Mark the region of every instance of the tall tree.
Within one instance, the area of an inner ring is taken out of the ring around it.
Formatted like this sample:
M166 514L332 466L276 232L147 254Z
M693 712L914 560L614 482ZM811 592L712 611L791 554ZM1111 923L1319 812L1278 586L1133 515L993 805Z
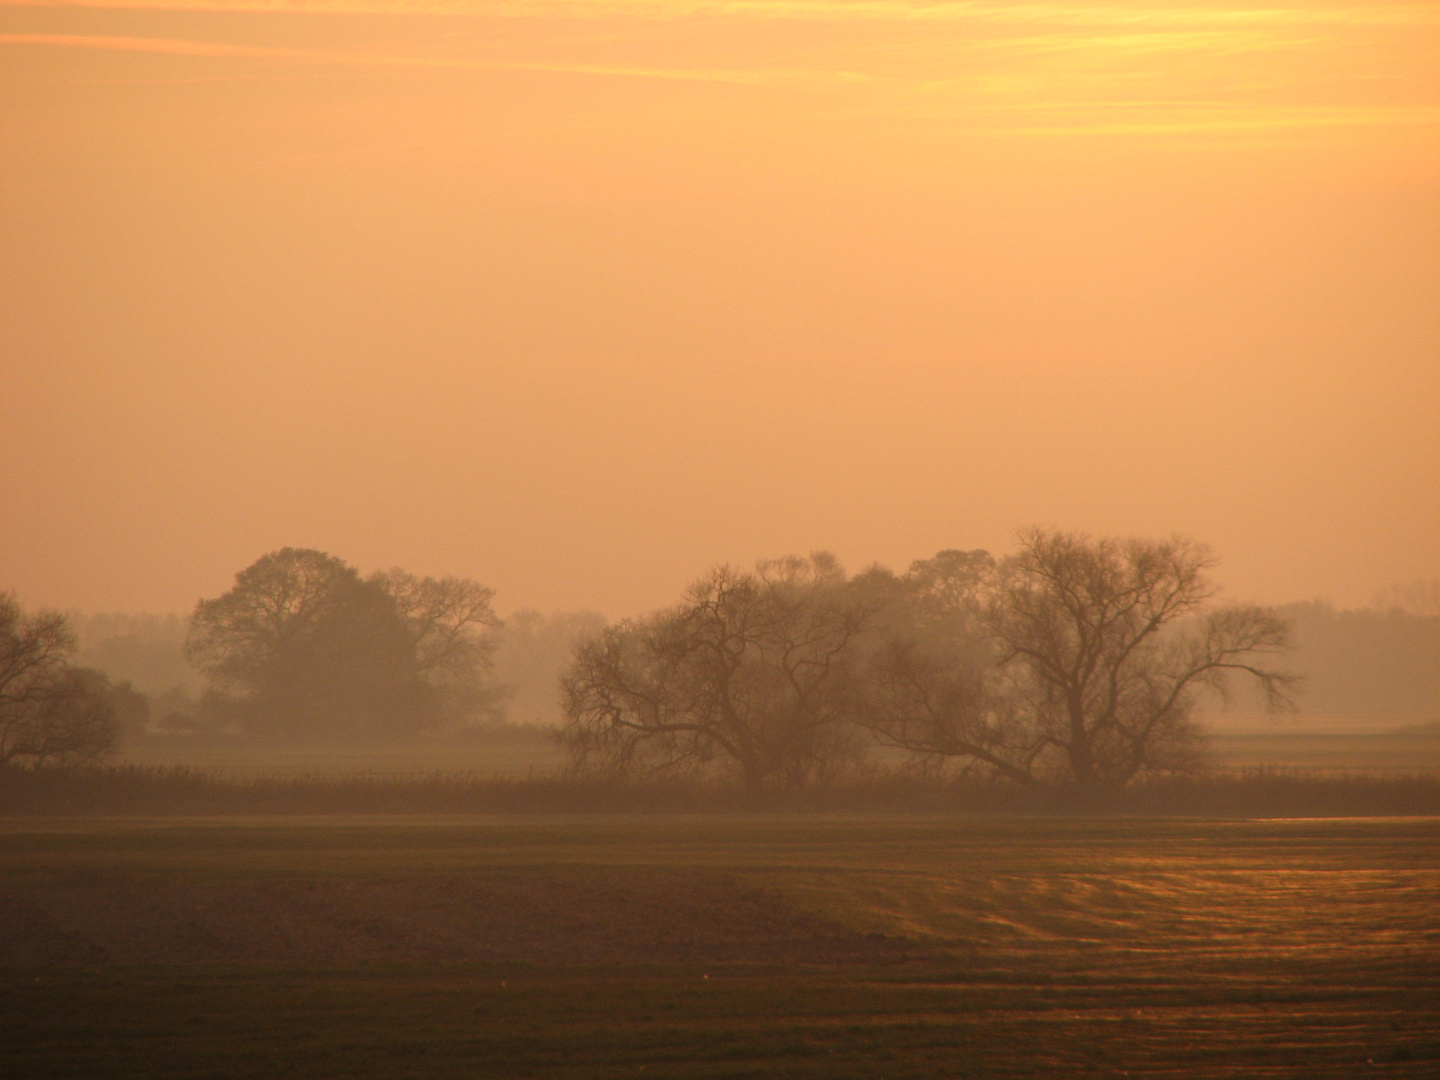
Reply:
M1030 762L1053 751L1065 776L1083 788L1119 787L1138 777L1182 770L1194 763L1197 743L1196 706L1206 694L1224 694L1226 675L1248 677L1274 707L1285 705L1294 679L1269 664L1288 648L1288 625L1270 611L1252 606L1215 606L1216 587L1208 574L1215 562L1207 548L1183 538L1119 540L1034 528L1022 534L1020 552L1002 561L985 621L999 651L999 667L1028 737Z
M1206 696L1223 696L1236 675L1250 680L1274 706L1284 704L1294 679L1269 665L1288 645L1287 624L1272 612L1254 607L1216 605L1209 551L1187 540L1118 540L1036 529L1021 534L1021 551L997 564L983 552L942 552L895 581L857 700L857 717L882 743L1028 784L1059 782L1090 789L1122 786L1137 778L1187 770L1199 762L1196 709Z
M199 602L192 618L186 654L221 689L241 696L232 706L250 732L282 737L349 736L373 737L402 734L437 723L436 697L421 675L414 633L391 596L377 581L367 581L340 559L312 549L286 548L267 554L237 575L235 587L220 597Z

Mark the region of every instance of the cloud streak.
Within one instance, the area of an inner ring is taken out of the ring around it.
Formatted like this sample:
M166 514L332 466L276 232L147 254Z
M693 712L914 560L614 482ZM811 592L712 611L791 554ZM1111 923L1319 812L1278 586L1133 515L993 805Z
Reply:
M0 45L27 45L132 52L175 56L279 61L316 65L529 72L625 78L756 85L765 83L862 82L870 77L850 72L828 72L785 69L675 69L596 64L500 61L386 54L352 53L149 37L31 33L0 33Z
M426 15L443 14L497 18L637 19L663 21L698 17L838 21L910 21L1007 24L1042 23L1065 26L1182 27L1245 26L1296 27L1309 26L1440 26L1440 6L1429 3L1272 5L1258 8L1237 2L1231 6L1110 5L1041 3L999 4L913 0L0 0L0 6L195 11L234 11L284 13L348 13L390 15Z
M1440 123L1440 105L1362 107L1339 105L1304 106L1195 101L1063 100L1042 96L1026 101L981 101L958 84L917 81L907 85L862 77L847 72L644 68L594 64L536 63L344 52L261 46L171 38L31 33L0 33L0 45L106 50L167 56L274 62L320 66L531 72L606 77L752 85L781 82L866 82L884 86L910 104L897 106L913 113L916 103L911 91L949 96L953 106L919 111L950 130L1019 137L1212 135L1273 132L1278 130L1432 125Z
M184 36L101 33L45 32L0 32L0 47L96 50L309 68L497 72L765 88L808 95L811 104L845 122L920 122L943 134L967 131L1019 135L1249 133L1287 129L1412 127L1440 122L1424 55L1440 24L1440 6L1401 3L1366 8L1344 3L1269 8L974 3L891 0L669 0L663 5L641 0L369 0L55 0L51 7L268 12L272 44L193 40ZM324 48L285 40L289 13L339 12L444 13L490 17L533 16L540 30L522 36L448 34L385 44ZM720 18L953 20L947 28L886 31L859 25L845 33L796 34L784 53L752 45L748 25L722 35L700 20L660 34L643 22L687 13ZM595 34L576 36L571 17L612 22ZM168 30L175 20L136 14L134 29ZM1379 28L1363 34L1348 29L1363 24ZM550 35L546 16L562 16Z

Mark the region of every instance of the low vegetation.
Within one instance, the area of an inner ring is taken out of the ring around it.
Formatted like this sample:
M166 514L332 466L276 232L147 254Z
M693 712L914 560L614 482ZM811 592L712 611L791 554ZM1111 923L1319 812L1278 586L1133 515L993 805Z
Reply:
M545 775L501 778L442 772L402 775L223 775L182 767L124 765L42 770L0 769L0 817L87 815L384 814L596 814L721 813L743 811L926 813L953 816L982 813L1244 816L1287 817L1417 815L1440 815L1440 773L1345 773L1257 768L1216 775L1171 777L1111 790L1010 785L966 776L923 776L907 770L873 770L798 790L774 792L760 798L739 785L705 781Z

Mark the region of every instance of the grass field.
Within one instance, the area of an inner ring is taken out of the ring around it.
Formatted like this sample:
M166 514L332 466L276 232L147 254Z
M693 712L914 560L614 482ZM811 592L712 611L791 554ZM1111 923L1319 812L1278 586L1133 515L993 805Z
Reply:
M0 1072L25 1077L565 1077L1434 1076L1440 1069L1440 821L1429 819L1214 821L712 816L686 818L324 819L187 819L15 822L0 827Z
M126 764L187 768L236 779L259 777L382 777L464 773L484 779L515 779L563 772L568 759L547 728L511 727L482 732L465 739L423 741L397 746L301 747L257 744L189 742L178 738L153 738L124 745L120 760ZM1392 773L1440 770L1440 724L1432 713L1400 716L1225 717L1210 726L1206 749L1209 765L1220 773L1263 766L1288 770ZM890 755L891 763L903 760L903 755Z

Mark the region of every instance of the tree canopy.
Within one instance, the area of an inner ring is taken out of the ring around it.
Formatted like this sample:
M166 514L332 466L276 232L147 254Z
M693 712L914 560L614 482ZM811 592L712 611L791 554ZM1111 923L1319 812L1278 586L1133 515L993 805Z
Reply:
M1218 590L1208 574L1215 561L1207 548L1185 538L1116 540L1034 528L1021 535L1021 551L1001 562L985 625L1001 653L997 667L1028 732L1035 757L1058 751L1060 768L1080 787L1119 787L1138 777L1186 770L1193 762L1198 741L1195 711L1203 696L1224 694L1227 673L1248 677L1260 687L1272 708L1285 705L1294 679L1270 665L1289 647L1287 624L1270 611L1254 606L1213 604Z
M193 614L186 652L224 696L211 704L251 733L287 738L344 737L385 738L467 721L493 708L497 694L486 683L490 645L484 631L499 625L489 605L492 591L462 579L422 579L398 570L365 578L341 559L313 549L286 548L267 554L237 575L235 587L220 597L201 601Z

